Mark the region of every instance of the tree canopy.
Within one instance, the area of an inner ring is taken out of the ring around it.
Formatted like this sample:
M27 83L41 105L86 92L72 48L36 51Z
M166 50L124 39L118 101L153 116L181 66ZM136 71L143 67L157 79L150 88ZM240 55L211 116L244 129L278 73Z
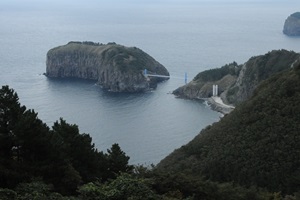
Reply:
M65 194L71 194L75 193L79 185L95 180L104 181L109 179L122 172L129 172L133 168L128 164L129 158L120 148L118 144L113 144L111 150L106 154L97 150L92 142L92 138L88 134L80 133L77 125L68 124L65 120L61 119L55 122L51 129L38 118L36 113L32 110L28 110L25 106L21 106L17 93L12 89L7 86L3 86L0 90L0 187L5 188L14 188L20 183L29 181L35 178L41 178L45 183L52 184L55 190Z
M237 106L235 110L221 119L220 122L215 123L205 129L189 143L174 152L159 164L158 169L165 171L170 171L174 173L180 172L193 176L201 176L208 180L220 182L232 182L248 187L252 186L266 188L270 191L276 192L280 191L285 194L292 194L300 190L300 84L299 65L286 71L274 75L262 83L254 92L252 98Z
M289 70L273 76L262 83L255 91L251 99L237 106L235 110L204 130L193 140L188 144L177 150L152 169L142 166L135 166L129 165L129 157L123 152L118 144L114 144L105 153L97 150L89 134L80 132L77 125L68 123L61 118L50 128L38 118L37 113L20 104L17 92L4 85L0 90L0 199L19 200L45 199L70 200L103 199L107 200L126 199L153 199L174 200L178 199L235 200L251 200L280 199L289 200L300 199L300 134L300 63L296 65Z

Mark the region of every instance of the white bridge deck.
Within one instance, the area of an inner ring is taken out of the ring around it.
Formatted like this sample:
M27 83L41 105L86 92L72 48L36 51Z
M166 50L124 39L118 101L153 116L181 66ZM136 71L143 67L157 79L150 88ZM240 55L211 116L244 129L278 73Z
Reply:
M170 76L155 74L149 74L147 73L147 69L144 69L144 76L147 77L155 77L170 78L183 79L185 80L185 84L187 84L187 74L186 71L183 78L181 77L176 77L172 76L168 75Z

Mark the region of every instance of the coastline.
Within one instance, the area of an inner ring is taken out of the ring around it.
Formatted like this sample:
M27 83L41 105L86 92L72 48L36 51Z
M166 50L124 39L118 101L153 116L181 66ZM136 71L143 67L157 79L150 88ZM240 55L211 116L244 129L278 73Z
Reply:
M211 96L213 97L205 98L194 98L194 100L199 100L206 101L208 105L209 105L212 110L222 113L224 115L228 114L235 109L235 107L231 105L225 104L221 98L222 97L216 96ZM182 97L175 95L176 98L188 99L192 99L190 98ZM167 94L173 94L171 92Z
M211 107L212 109L225 115L225 114L229 114L232 110L234 110L235 107L230 105L224 104L221 98L217 96L213 96L213 97L202 99L205 100L206 100Z

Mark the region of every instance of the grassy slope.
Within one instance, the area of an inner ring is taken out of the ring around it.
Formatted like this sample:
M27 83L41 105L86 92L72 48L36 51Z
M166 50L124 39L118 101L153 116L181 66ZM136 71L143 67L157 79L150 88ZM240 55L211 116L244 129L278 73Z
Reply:
M210 126L205 129L188 144L182 147L174 152L166 158L158 165L158 169L184 173L195 176L202 176L213 181L228 182L233 181L245 186L255 185L260 187L264 187L272 191L282 191L285 193L292 193L300 190L300 78L300 65L297 70L294 69L280 73L265 81L255 90L253 97L236 108L233 112L221 119L221 121Z

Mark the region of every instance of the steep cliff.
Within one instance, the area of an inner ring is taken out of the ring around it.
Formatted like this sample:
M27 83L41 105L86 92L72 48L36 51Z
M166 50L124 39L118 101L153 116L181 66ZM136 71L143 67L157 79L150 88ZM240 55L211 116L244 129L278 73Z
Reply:
M229 64L217 69L209 70L199 73L190 83L177 89L172 93L178 96L192 99L207 98L212 96L212 85L216 83L219 87L219 94L225 103L236 105L252 96L254 90L260 82L281 71L289 69L294 62L299 58L300 54L291 51L283 50L274 50L264 55L252 57L244 65L238 65L235 63Z
M286 19L284 24L283 33L290 36L300 36L300 12L296 12L291 15Z
M240 103L244 101L252 96L253 92L260 83L275 74L282 71L290 69L294 62L299 58L300 54L291 51L281 50L274 50L264 55L252 57L244 64L235 83L226 91L226 96L221 96L228 102L235 105Z
M113 43L109 43L105 45L91 42L69 42L68 44L54 48L48 51L46 65L46 74L48 77L67 78L78 78L97 81L97 83L107 90L115 92L142 92L156 87L158 82L166 80L168 78L152 77L145 77L143 74L144 69L147 69L148 74L156 74L169 76L167 69L153 58L141 50L135 47L127 47Z

